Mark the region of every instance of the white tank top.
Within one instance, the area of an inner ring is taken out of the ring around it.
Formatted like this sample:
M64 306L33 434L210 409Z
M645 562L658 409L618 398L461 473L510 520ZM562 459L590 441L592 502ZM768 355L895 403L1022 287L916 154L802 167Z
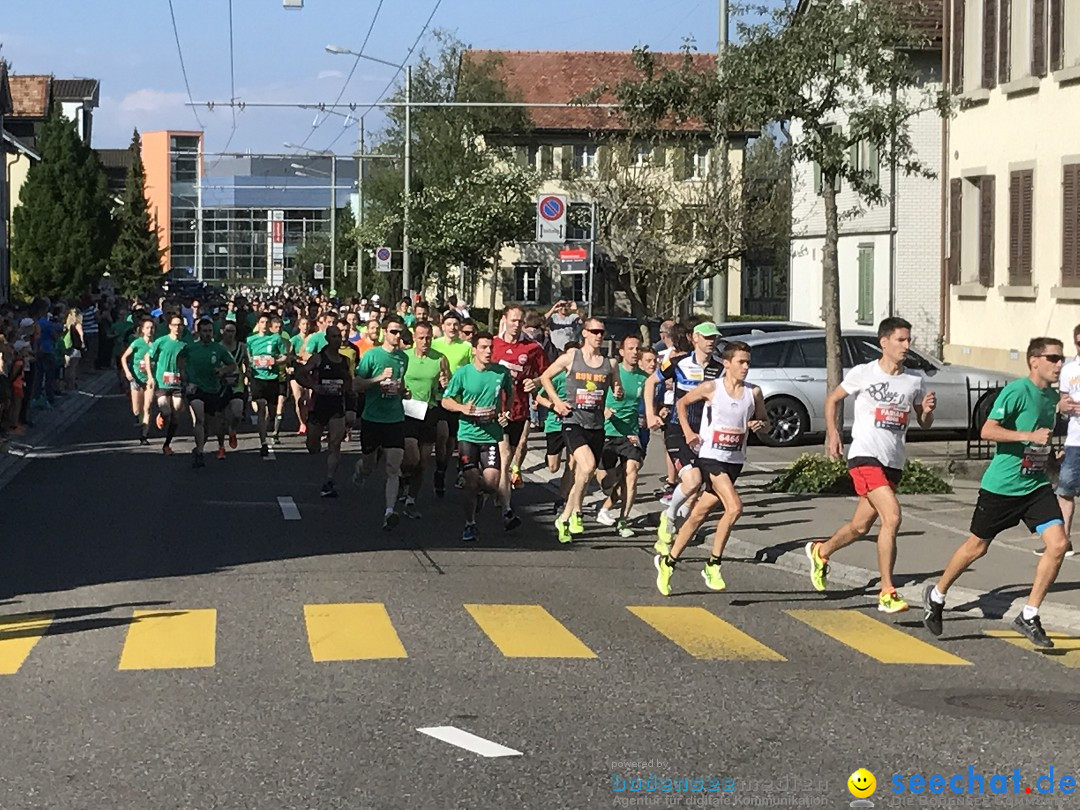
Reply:
M713 395L703 414L700 435L702 444L698 452L699 457L734 464L744 464L746 457L746 445L748 433L748 423L753 417L756 406L752 387L744 384L741 398L735 399L728 394L722 378L717 380Z

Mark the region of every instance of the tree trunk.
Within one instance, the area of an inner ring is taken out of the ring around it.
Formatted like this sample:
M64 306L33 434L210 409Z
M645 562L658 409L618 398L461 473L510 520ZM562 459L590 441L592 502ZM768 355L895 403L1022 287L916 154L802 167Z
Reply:
M495 333L495 318L496 304L498 292L501 287L501 281L500 264L499 259L501 251L498 248L493 255L493 270L491 278L491 284L489 305L488 326L488 330L493 336Z
M826 346L826 371L827 389L830 393L842 381L842 361L840 311L840 292L838 262L838 220L834 177L822 177L822 184L825 212L825 236L822 263L822 304ZM837 408L837 425L843 428L843 406Z

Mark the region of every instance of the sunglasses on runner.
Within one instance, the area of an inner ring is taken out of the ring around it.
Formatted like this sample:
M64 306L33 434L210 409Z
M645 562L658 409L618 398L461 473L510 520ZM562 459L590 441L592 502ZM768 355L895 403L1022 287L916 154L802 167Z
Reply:
M1056 363L1063 362L1065 358L1063 354L1044 354L1042 355L1037 355L1047 360L1052 363Z
M584 331L594 335L603 336L605 333L605 329L599 328L592 328L586 329Z
M402 334L402 330L398 329L389 329L386 331L390 334L395 335L400 335Z

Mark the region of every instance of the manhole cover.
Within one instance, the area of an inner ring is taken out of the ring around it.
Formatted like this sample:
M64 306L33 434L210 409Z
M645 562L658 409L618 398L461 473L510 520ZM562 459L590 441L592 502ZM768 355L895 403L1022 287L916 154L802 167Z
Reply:
M997 720L1011 720L1025 723L1040 722L1080 725L1080 695L1016 690L921 690L902 693L895 698L896 702L909 707L961 717L974 717Z

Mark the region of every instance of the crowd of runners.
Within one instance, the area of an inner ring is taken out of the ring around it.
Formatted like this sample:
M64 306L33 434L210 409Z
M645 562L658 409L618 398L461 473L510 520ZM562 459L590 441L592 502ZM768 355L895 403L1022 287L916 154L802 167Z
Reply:
M402 517L421 518L418 503L430 479L432 496L444 499L449 485L461 491L464 542L478 540L477 509L490 497L497 505L505 532L522 525L512 506L531 430L543 430L547 469L560 478L554 521L557 540L565 545L584 532L583 502L595 478L605 499L593 518L626 539L636 534L631 524L639 474L652 433L662 433L669 475L654 546L657 589L669 596L685 550L712 512L721 511L701 576L709 590L724 591L723 550L744 507L736 486L747 457L748 437L769 427L761 390L746 380L754 362L748 344L723 338L714 323L664 323L662 344L651 346L635 333L624 336L610 357L604 353L606 330L600 318L580 319L562 304L547 314L577 325L556 348L531 338L526 330L539 316L514 303L505 308L492 335L454 305L440 310L404 299L392 313L371 304L330 308L324 300L301 306L269 300L208 315L166 307L157 318L138 310L129 317L134 336L121 358L140 442L149 445L152 419L164 437L162 452L169 456L184 413L189 410L194 434L193 467L204 467L207 442L216 442L216 459L237 448L240 424L253 418L263 457L279 439L287 401L311 454L325 450L326 472L320 495L335 499L344 443L358 441L360 451L351 478L360 488L383 472L383 529L392 530ZM1001 532L1022 522L1045 542L1029 598L1013 625L1037 646L1052 647L1037 613L1068 552L1073 499L1080 490L1080 359L1062 376L1065 355L1062 340L1033 338L1027 351L1029 374L1002 389L981 432L998 449L983 478L968 540L957 549L940 580L925 587L923 624L939 636L947 590ZM913 421L927 429L933 423L936 398L923 377L903 364L912 338L908 321L888 317L877 328L882 357L851 369L826 401L827 453L837 459L844 453L839 415L843 398L855 398L847 463L858 501L852 519L828 538L805 545L811 582L818 592L828 589L828 561L879 523L877 542L881 586L877 607L888 615L908 610L893 581L901 508L896 492L904 468L906 434ZM1057 498L1050 484L1051 437L1059 414L1071 420Z

